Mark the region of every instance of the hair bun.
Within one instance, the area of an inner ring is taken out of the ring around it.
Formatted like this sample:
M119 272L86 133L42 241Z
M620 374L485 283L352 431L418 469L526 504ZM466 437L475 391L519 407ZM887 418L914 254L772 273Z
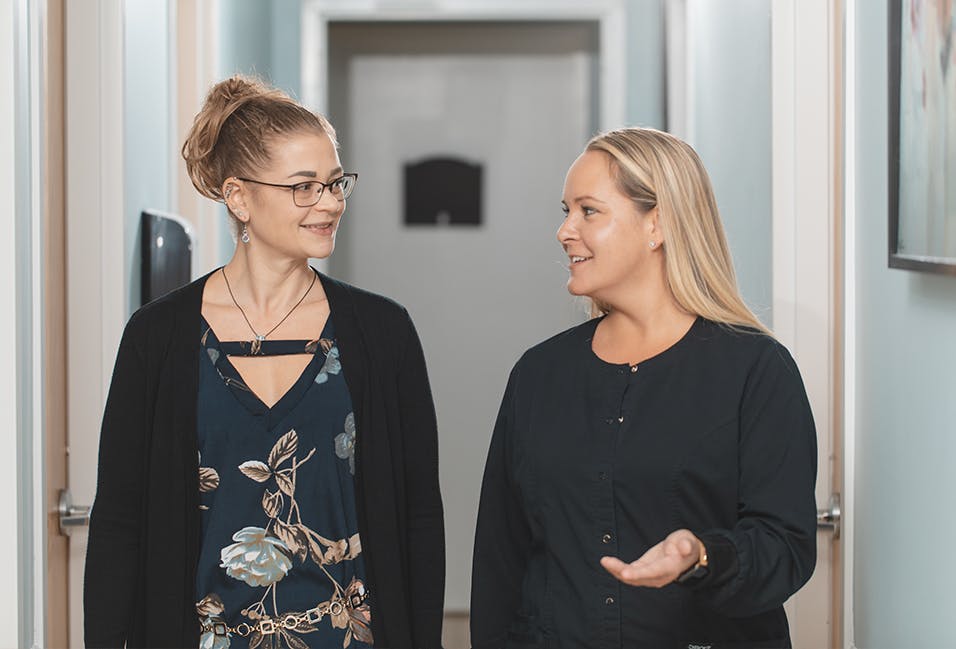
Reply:
M241 75L235 75L214 85L210 90L205 101L226 105L235 102L240 102L254 97L271 94L269 89L259 80Z
M268 144L276 136L298 132L310 131L327 134L335 144L335 133L328 121L298 104L285 93L253 77L235 75L217 83L210 89L183 145L182 152L190 179L201 194L214 200L223 201L222 184L229 175L247 174L267 163L269 158Z

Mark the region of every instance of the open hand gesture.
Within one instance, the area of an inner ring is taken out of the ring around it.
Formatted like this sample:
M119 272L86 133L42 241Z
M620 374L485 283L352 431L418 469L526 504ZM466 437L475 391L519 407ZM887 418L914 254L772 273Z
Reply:
M615 557L606 556L601 558L601 565L619 581L632 586L661 587L671 583L679 576L697 563L702 553L702 544L693 533L684 528L673 532L635 561L626 563Z

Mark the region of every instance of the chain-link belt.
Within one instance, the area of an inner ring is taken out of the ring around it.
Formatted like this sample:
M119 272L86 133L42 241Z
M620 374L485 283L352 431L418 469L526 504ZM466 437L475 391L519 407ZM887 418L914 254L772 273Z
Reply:
M246 637L256 631L264 635L270 635L280 629L293 630L301 624L317 625L326 615L338 616L347 608L355 609L362 605L370 595L367 589L360 594L353 594L347 599L322 603L302 613L288 613L273 617L265 616L252 625L243 622L232 628L223 622L214 622L201 625L201 633L211 632L217 636L225 636L229 634L235 634L241 637Z

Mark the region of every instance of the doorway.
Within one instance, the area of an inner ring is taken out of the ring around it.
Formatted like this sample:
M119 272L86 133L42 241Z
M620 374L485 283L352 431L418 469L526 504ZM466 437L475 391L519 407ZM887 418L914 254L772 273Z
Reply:
M588 317L584 304L572 302L565 289L566 263L554 235L561 221L560 199L565 171L597 128L598 25L584 22L350 22L328 25L329 115L338 130L344 166L360 174L329 268L332 275L397 300L408 308L423 340L440 423L441 479L446 512L447 560L446 610L452 612L468 610L472 545L482 471L495 413L510 369L524 349ZM432 223L413 223L405 174L418 163L432 159L459 160L479 171L478 222L456 224L453 213Z

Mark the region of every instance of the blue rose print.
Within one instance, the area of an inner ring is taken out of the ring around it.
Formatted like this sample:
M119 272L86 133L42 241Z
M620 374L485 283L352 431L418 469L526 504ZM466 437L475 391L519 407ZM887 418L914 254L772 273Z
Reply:
M292 566L292 562L289 557L290 552L288 546L279 539L268 535L264 529L257 527L245 527L234 534L232 538L237 542L221 549L221 567L226 568L227 575L253 586L269 586L279 581L288 573Z
M333 346L328 352L326 359L314 381L318 384L325 383L329 378L329 374L338 374L341 370L341 363L339 359L339 351L337 346Z
M349 413L344 424L344 431L335 437L335 451L337 456L342 459L349 459L350 472L354 475L355 471L354 449L356 432L353 413Z

